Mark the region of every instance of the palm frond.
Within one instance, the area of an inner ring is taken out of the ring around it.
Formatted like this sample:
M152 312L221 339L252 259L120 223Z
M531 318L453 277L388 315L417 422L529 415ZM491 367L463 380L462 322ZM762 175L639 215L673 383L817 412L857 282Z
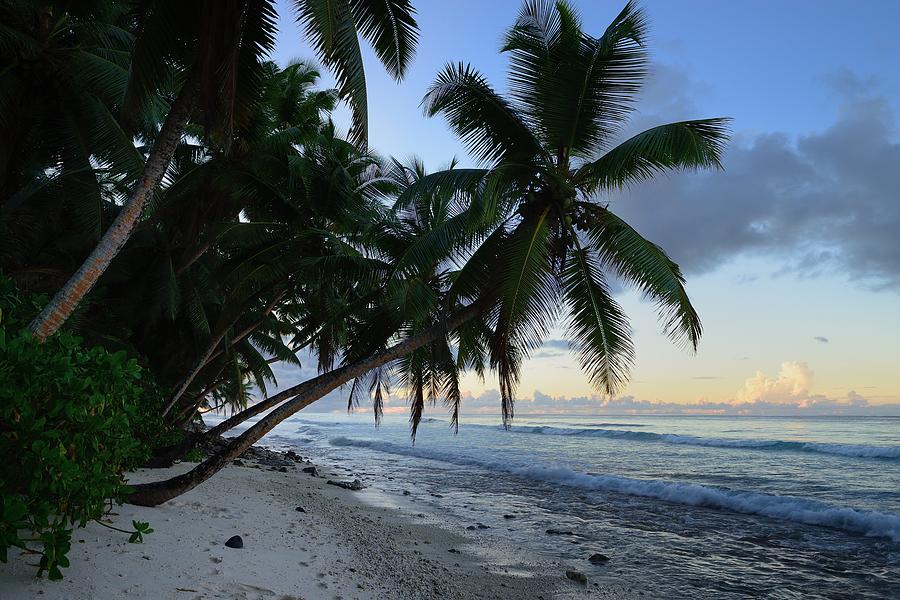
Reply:
M612 395L627 381L634 357L634 349L630 338L631 330L627 320L620 306L611 296L598 262L589 249L583 249L578 245L569 251L569 258L562 274L562 284L563 294L570 311L567 330L571 345L578 354L581 366L588 374L593 385Z
M677 264L670 259L660 247L645 239L624 221L607 209L591 207L591 224L588 234L589 243L597 252L603 264L627 282L633 284L657 304L658 312L666 333L674 342L685 342L696 351L702 331L700 319L692 305L684 287L684 278Z
M560 161L567 161L570 156L589 155L619 130L633 108L635 97L646 74L647 57L642 45L647 28L644 12L631 0L598 39L583 32L578 15L568 2L558 1L552 9L547 2L533 2L526 4L517 21L507 34L504 48L511 56L510 88L513 95L536 124L544 144L553 150Z
M413 59L418 39L418 28L415 18L415 9L408 0L350 0L350 5L359 33L371 43L376 54L390 74L398 82L403 78Z
M316 51L322 61L334 74L337 80L340 94L350 105L353 116L352 139L365 146L368 133L367 114L367 94L364 68L357 30L352 10L348 0L295 0L294 4L298 14L298 21L302 22L307 39Z
M689 169L721 168L721 159L729 134L728 119L714 118L673 123L652 128L636 135L621 143L598 159L581 166L574 176L575 183L589 193L594 191L619 189L629 184L648 180L660 172Z
M541 213L520 223L510 235L505 245L502 274L499 283L499 312L496 325L489 344L491 367L497 371L500 385L502 412L504 424L508 425L513 415L513 408L521 364L531 351L539 347L554 321L558 310L558 287L550 269L549 207Z
M478 159L489 162L502 158L515 159L523 162L545 157L543 150L517 110L491 87L483 75L469 65L460 64L447 64L429 88L422 102L425 114L431 116L443 113L451 127L463 141L470 152Z

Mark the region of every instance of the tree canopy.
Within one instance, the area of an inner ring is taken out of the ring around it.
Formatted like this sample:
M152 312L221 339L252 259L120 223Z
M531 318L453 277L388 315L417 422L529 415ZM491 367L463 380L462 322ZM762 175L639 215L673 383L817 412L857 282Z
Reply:
M677 263L609 209L609 197L666 171L718 168L727 135L726 119L709 119L663 124L622 140L648 68L645 13L631 1L599 36L590 33L568 2L525 1L500 48L508 60L508 94L500 94L474 66L449 62L438 74L421 101L426 115L443 117L469 151L474 167L453 161L430 173L421 162L380 156L367 144L366 93L359 38L369 41L390 75L399 81L408 70L419 37L412 6L405 0L295 0L292 7L321 62L337 79L337 89L322 89L319 66L310 61L279 65L270 60L278 15L273 0L185 2L91 0L86 2L7 2L0 4L0 173L0 272L25 293L56 295L30 323L37 342L76 334L73 343L128 358L145 373L144 404L173 436L147 442L159 460L170 459L254 416L266 414L218 453L177 479L137 487L130 501L155 505L202 482L281 421L336 389L348 386L348 409L371 400L377 423L393 390L406 396L413 439L427 404L443 402L456 429L463 411L460 378L466 371L499 378L503 423L512 419L521 368L555 323L563 322L581 366L597 389L611 395L627 382L634 355L630 325L613 291L613 278L634 287L656 304L665 335L693 350L703 331ZM277 382L274 363L298 364L312 355L320 375L304 382ZM225 407L233 416L205 435L180 433L203 411ZM340 101L349 103L353 121L345 135L330 118Z

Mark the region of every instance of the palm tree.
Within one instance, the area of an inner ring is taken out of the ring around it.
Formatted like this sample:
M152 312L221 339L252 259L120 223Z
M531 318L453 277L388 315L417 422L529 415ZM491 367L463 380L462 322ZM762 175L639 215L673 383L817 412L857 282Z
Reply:
M277 16L273 0L230 0L219 2L174 3L162 0L147 0L137 5L138 35L132 54L129 84L125 94L125 112L136 122L158 109L155 99L160 91L177 91L134 186L117 216L88 257L29 326L40 341L51 335L66 321L82 298L89 292L131 235L149 200L165 174L189 118L196 110L210 137L219 139L227 149L234 125L252 117L262 75L262 58L273 49ZM296 0L296 8L308 35L324 61L337 75L341 93L354 108L354 139L364 143L367 132L365 82L358 35L367 38L393 77L399 80L411 62L418 35L413 9L407 0L371 0L355 2L348 0Z
M24 287L42 292L57 290L76 266L71 257L85 254L96 244L109 218L108 204L118 180L136 177L144 161L132 142L132 138L116 118L127 79L128 53L132 40L124 7L104 2L83 2L68 13L56 13L53 3L18 3L0 5L0 128L5 133L0 140L0 265ZM64 228L56 226L61 220L68 225Z
M727 135L723 118L660 125L615 145L616 137L630 112L646 71L645 14L630 1L598 39L583 31L577 14L566 2L526 2L506 36L502 50L510 55L510 99L497 94L477 71L466 65L447 65L422 101L427 115L443 114L474 156L488 166L472 169L452 169L421 177L399 196L398 206L414 206L419 199L449 195L468 198L469 206L419 238L429 244L412 244L395 263L395 270L418 278L438 258L465 263L440 288L442 312L425 328L402 327L374 352L279 393L285 401L192 471L167 481L138 486L131 502L153 506L185 492L208 478L285 419L338 387L399 360L413 365L405 370L415 378L423 369L415 364L417 350L449 337L459 344L457 360L477 370L490 366L499 376L504 422L509 423L521 365L565 308L570 341L595 386L612 394L626 381L634 352L627 319L610 292L607 275L617 276L656 302L667 334L695 348L701 333L700 321L685 292L683 275L672 259L610 211L601 196L668 170L718 167ZM414 390L413 421L418 420L420 381L410 381Z
M567 309L569 341L594 385L611 395L627 380L634 353L628 321L609 290L607 275L615 275L634 286L656 303L667 335L696 349L701 333L701 323L687 296L679 267L657 246L651 243L609 210L603 196L667 170L717 168L727 135L725 119L707 119L659 125L615 145L616 138L627 121L648 66L644 44L646 21L643 11L630 1L599 38L584 33L578 15L567 2L526 2L504 40L503 51L510 55L509 98L495 92L483 76L469 65L447 65L422 100L426 115L442 114L475 157L491 165L473 174L486 180L497 179L517 190L514 203L504 207L505 224L496 231L506 233L499 302L489 346L490 365L498 372L505 419L510 417L521 362L538 346L563 308Z

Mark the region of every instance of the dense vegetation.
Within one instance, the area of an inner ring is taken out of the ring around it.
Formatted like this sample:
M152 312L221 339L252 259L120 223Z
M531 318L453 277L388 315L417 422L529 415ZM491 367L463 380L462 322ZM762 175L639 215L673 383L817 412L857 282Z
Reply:
M399 80L412 59L418 35L412 9L405 0L295 0L296 13L324 65L337 74L338 90L319 89L317 67L305 61L282 67L269 61L277 14L270 0L26 2L0 3L0 121L7 135L0 142L0 266L9 314L0 331L0 444L9 453L27 453L33 469L4 467L0 549L22 544L21 530L45 536L43 566L56 576L64 561L69 526L101 517L105 501L124 499L122 472L152 454L162 463L266 410L266 416L188 474L128 491L130 502L156 505L202 482L281 421L333 390L348 384L350 404L370 399L377 421L392 383L407 395L413 437L427 402L445 401L457 426L460 408L459 374L468 369L499 376L504 422L510 420L521 365L556 320L565 317L574 349L597 388L612 393L626 381L633 354L628 323L608 287L607 276L616 276L656 301L668 335L695 347L701 330L676 263L607 209L603 196L667 170L717 167L725 136L722 119L666 124L617 143L646 71L644 15L630 2L599 38L586 33L568 3L527 2L509 30L502 49L510 58L510 96L503 97L470 65L447 65L423 99L427 115L443 115L481 166L427 173L423 165L380 157L367 148L365 88L358 35L368 40L389 72ZM297 363L304 354L315 356L321 375L269 396L275 362ZM235 415L207 434L178 434L203 410L225 406ZM353 128L343 137L329 117L342 99L352 107ZM40 307L34 294L54 296Z
M110 501L124 501L128 490L121 472L137 467L148 458L150 446L143 438L142 432L159 432L165 428L156 416L162 399L139 365L123 351L112 353L100 346L88 347L70 331L62 331L41 344L24 326L47 301L47 297L30 297L19 294L10 280L0 279L0 450L0 455L7 457L0 472L0 489L4 490L0 507L0 560L6 561L8 548L12 546L40 553L39 574L47 570L51 578L61 578L60 568L68 565L65 555L70 545L71 525L101 519Z

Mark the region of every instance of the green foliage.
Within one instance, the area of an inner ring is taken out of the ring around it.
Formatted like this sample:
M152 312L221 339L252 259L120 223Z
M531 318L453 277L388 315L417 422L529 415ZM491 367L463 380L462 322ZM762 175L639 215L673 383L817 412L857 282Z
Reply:
M133 520L132 525L134 529L129 538L129 543L143 543L143 534L151 534L154 530L148 525L150 523Z
M63 331L39 345L24 326L46 299L19 295L9 279L0 278L0 417L0 455L16 460L4 460L0 469L0 487L4 492L0 508L0 561L6 561L10 546L40 554L38 576L46 572L52 580L62 578L60 569L67 567L73 525L82 526L103 516L111 502L122 502L128 490L122 472L137 466L148 456L147 446L135 436L135 426L152 422L152 418L141 407L148 391L143 370L123 352L111 353L100 347L86 348L78 337ZM140 541L149 528L136 522L132 541Z
M187 462L199 462L204 459L206 455L203 450L198 448L194 448L184 455L183 460Z

